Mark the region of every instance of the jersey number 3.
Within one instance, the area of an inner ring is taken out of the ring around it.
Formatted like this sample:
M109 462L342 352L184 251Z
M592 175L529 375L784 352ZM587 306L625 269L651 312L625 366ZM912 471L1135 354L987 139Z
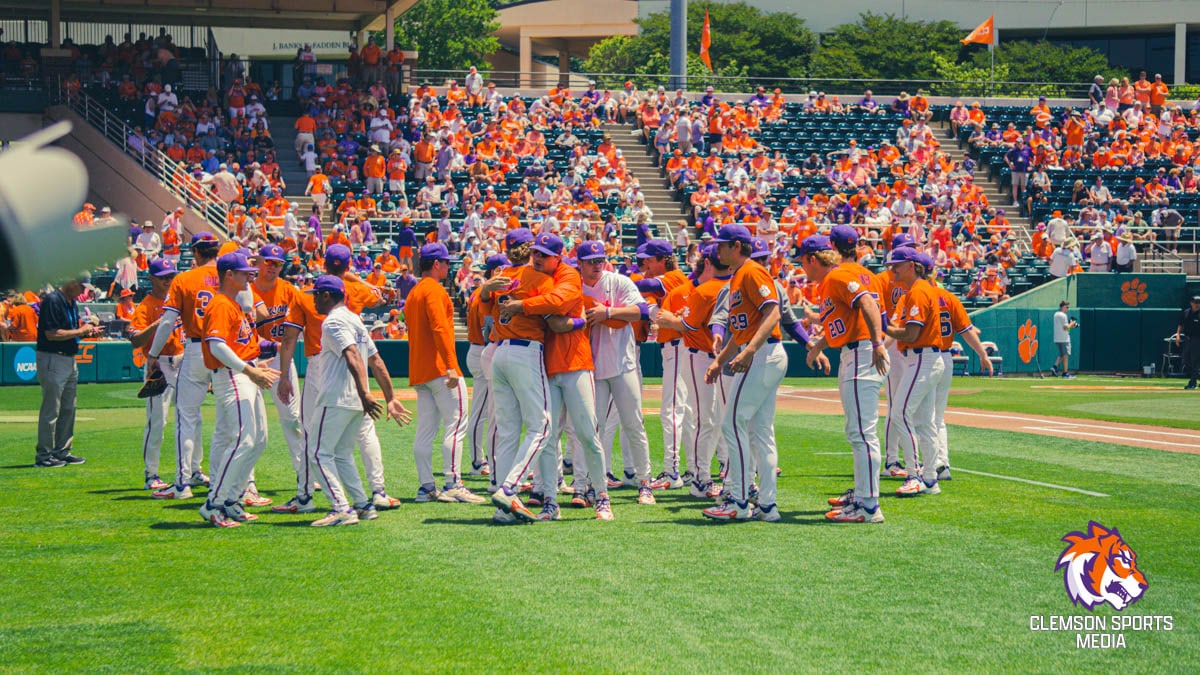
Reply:
M204 290L197 293L195 305L195 313L198 318L203 319L205 315L205 311L207 306L212 300L214 296L211 291Z

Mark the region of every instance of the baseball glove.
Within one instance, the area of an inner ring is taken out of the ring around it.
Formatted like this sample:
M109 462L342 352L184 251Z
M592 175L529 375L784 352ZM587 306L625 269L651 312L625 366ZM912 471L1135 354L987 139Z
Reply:
M160 368L146 380L138 392L137 397L141 399L155 397L163 394L167 387L167 383L163 372Z

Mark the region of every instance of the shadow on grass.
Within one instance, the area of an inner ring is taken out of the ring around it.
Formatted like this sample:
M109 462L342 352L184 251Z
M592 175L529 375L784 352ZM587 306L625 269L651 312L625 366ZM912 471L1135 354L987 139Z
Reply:
M764 523L771 526L790 525L814 526L827 524L831 522L824 518L824 511L803 511L799 512L781 512L781 520L775 523ZM657 520L641 521L641 524L651 525L655 524L678 525L694 527L719 527L723 526L736 527L743 521L717 521L697 514L698 518L683 520ZM762 522L755 519L746 522Z
M462 525L476 527L484 526L505 527L515 527L523 525L532 525L538 523L517 523L505 524L493 523L491 516L481 518L464 519L442 518L428 518L421 521L423 524L440 525ZM560 524L568 521L556 521Z
M115 488L113 489L92 490L87 493L89 494L100 495L133 493L142 493L149 496L151 491L138 488Z
M161 530L197 530L214 527L205 521L200 520L195 522L160 522L150 525L150 529Z
M4 466L0 467L0 469L10 470L14 470L35 468L35 464L30 464L12 465Z

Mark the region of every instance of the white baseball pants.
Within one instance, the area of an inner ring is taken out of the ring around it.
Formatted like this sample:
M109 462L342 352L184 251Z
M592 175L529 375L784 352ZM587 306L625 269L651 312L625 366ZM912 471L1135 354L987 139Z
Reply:
M711 354L685 349L687 382L688 406L694 417L687 423L691 438L685 439L685 452L689 460L687 470L694 474L696 486L705 486L712 481L712 461L718 449L722 433L720 428L721 398L721 378L710 386L704 381L705 373L715 359Z
M843 347L841 351L838 377L840 397L845 417L845 432L852 449L854 473L854 496L871 508L876 505L879 495L880 447L877 431L879 394L884 379L875 368L872 360L873 350L870 341L860 341L855 348Z
M293 361L286 370L280 367L279 357L275 356L269 363L269 367L280 370L280 379L271 387L270 392L290 455L293 466L296 473L298 493L304 481L309 479L305 467L306 461L304 431L301 419L301 397L293 395L290 402L286 403L279 398L279 382L286 377L290 381L293 393L299 391L298 375Z
M940 466L950 466L948 458L948 432L945 420L945 413L948 403L954 370L953 365L953 355L948 351L940 353L943 363L943 373L937 384L935 392L935 424L937 428L937 445L938 449L935 469Z
M175 386L174 401L176 412L176 439L177 471L175 483L177 487L186 486L191 475L201 470L204 451L201 437L202 415L201 408L214 374L204 364L201 343L188 341L184 345L184 350Z
M779 342L767 342L756 352L747 371L734 374L723 421L723 432L729 448L729 465L724 487L740 504L749 500L749 487L752 483L756 464L759 475L759 504L772 505L776 503L776 480L775 469L778 463L776 442L773 424L775 414L777 390L786 373L788 362L787 354Z
M687 372L687 360L688 352L681 338L660 345L663 371L660 419L663 432L664 461L663 471L676 476L680 473L680 447L683 446L685 470L691 470L694 462L694 438L695 414L690 407L689 388L691 380Z
M937 434L935 418L937 384L942 376L944 368L940 353L924 348L919 354L914 348L901 358L905 361L904 375L898 388L898 401L901 417L900 444L904 454L909 477L917 477L916 468L924 463L922 478L928 485L936 481Z
M441 446L443 461L443 472L447 487L461 484L460 463L467 426L466 406L468 401L465 380L461 377L453 389L447 387L444 377L414 386L417 396L417 422L413 450L420 485L436 483L432 467L433 445L440 427L445 426Z
M885 453L884 466L899 463L899 458L901 437L904 432L901 419L901 406L897 400L900 395L899 388L905 372L905 362L894 341L889 341L887 349L889 360L889 367L886 377L886 388L888 404L884 428L884 449ZM909 466L910 471L914 471L916 467Z
M512 491L516 491L533 462L548 443L551 423L549 386L545 372L542 343L534 342L520 344L516 341L505 340L498 344L493 358L491 383L495 410L501 412L493 418L495 432L493 436L493 476L502 476L497 485ZM520 441L522 424L525 428L524 441Z
M623 464L623 470L631 475L635 473L632 468L634 464L630 450L632 443L624 429L620 424L620 417L615 408L615 402L610 400L608 406L602 409L597 401L596 407L598 419L598 423L601 427L601 440L605 458L606 471L611 472L615 471L612 461L614 445L620 449ZM620 432L618 442L618 428Z
M554 413L550 439L558 439L562 431L568 427L568 447L574 449L574 485L577 490L592 486L598 495L607 494L606 467L598 435L595 405L595 387L592 371L572 371L555 375L549 378L551 409ZM541 476L557 476L559 465L557 453L543 452L539 467ZM543 493L546 499L553 501L556 489L545 489Z
M639 371L635 369L611 378L596 380L596 410L606 410L606 427L613 417L619 418L622 434L622 447L623 455L627 450L631 462L624 465L626 472L631 466L637 482L649 481L651 472L648 442L642 410L642 395ZM605 466L611 466L611 457L606 457Z
M182 354L173 356L161 356L157 362L163 373L167 387L161 395L145 399L146 421L143 444L143 459L146 473L153 476L159 475L161 450L163 438L172 400L175 394L175 388L182 359ZM148 367L144 369L144 381L149 372Z
M266 410L262 391L243 373L237 373L228 368L221 368L213 374L213 391L216 402L216 418L211 447L212 482L208 502L215 505L234 503L240 499L251 477L252 470L267 444Z
M346 511L352 505L365 505L368 501L353 455L353 448L362 427L361 418L365 416L361 409L339 408L322 406L316 409L308 421L306 428L312 454L320 481L335 511Z
M473 384L470 399L470 408L467 429L473 468L486 460L486 420L489 419L490 393L489 377L485 374L481 359L486 346L471 344L467 353L466 364L473 379Z

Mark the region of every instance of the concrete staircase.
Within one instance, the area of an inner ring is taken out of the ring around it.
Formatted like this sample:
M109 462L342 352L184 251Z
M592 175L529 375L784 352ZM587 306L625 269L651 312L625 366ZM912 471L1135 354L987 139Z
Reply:
M654 214L653 224L658 236L674 243L675 227L677 221L684 217L681 203L675 200L662 170L656 165L652 147L641 143L641 136L634 126L610 123L604 123L601 127L611 138L614 144L621 152L631 173L638 179L647 204Z
M300 161L299 156L295 149L296 132L294 128L296 117L272 116L270 120L272 136L275 143L275 152L277 161L281 168L283 179L287 186L286 195L290 201L297 202L292 196L303 195L308 181L307 174ZM299 210L307 217L308 209L303 207Z
M1003 190L998 181L987 180L988 167L979 166L973 174L976 184L980 186L992 207L1004 210L1023 249L1030 250L1032 241L1032 224L1029 218L1020 214L1020 208L1012 205L1011 193ZM941 148L953 161L960 162L967 158L966 148L960 148L956 139L949 137L949 124L941 121L940 126L944 131Z

